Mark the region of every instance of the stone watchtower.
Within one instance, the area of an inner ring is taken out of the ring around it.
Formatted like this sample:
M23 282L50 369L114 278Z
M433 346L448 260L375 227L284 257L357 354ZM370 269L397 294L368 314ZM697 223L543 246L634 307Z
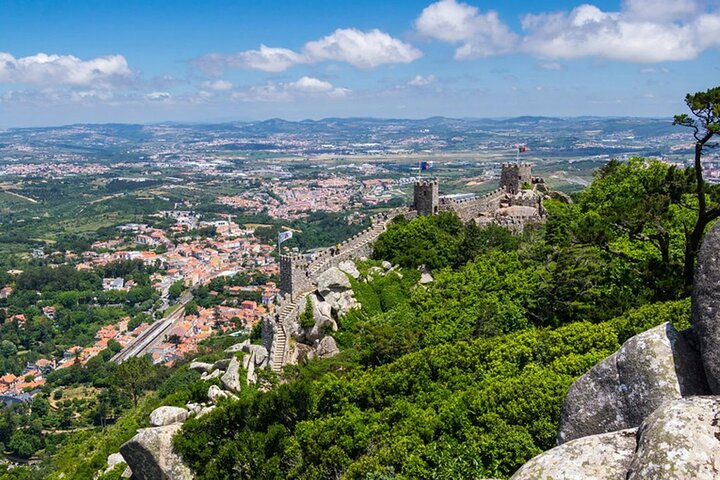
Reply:
M282 294L289 294L293 299L299 293L307 290L312 283L307 271L308 265L308 261L301 254L293 254L289 255L281 255L279 260L280 268L280 282L279 287Z
M414 205L417 212L420 216L437 214L439 209L439 188L437 180L420 180L415 182L414 187Z
M503 164L502 167L500 182L500 188L502 188L508 193L518 193L522 188L523 184L531 184L532 182L531 164L527 163L511 163L507 164Z

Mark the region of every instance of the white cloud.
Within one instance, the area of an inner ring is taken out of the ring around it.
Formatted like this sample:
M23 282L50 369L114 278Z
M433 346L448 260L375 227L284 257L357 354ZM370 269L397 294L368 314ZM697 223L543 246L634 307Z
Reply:
M145 94L145 96L144 96L146 100L159 102L168 101L172 98L171 94L168 92L152 92Z
M436 81L435 75L429 74L431 75L424 76L420 75L416 75L413 79L408 82L408 85L416 87L428 86Z
M278 102L291 101L299 97L338 98L344 97L351 93L351 90L344 88L336 87L329 82L309 76L303 76L296 81L284 83L282 82L269 82L263 85L251 87L243 91L235 92L231 97L244 101L253 102Z
M585 57L596 57L630 62L645 63L688 60L697 57L705 48L720 45L720 14L703 14L692 16L698 9L666 0L634 0L624 3L624 9L618 12L606 12L593 5L585 4L577 7L568 13L555 13L524 16L522 23L527 34L523 40L522 50L548 58L571 59Z
M114 55L99 57L84 61L72 55L50 55L43 53L25 57L17 58L6 52L0 52L0 83L47 85L73 85L78 86L96 84L107 84L120 79L127 79L133 75L125 58L121 55Z
M303 62L302 56L291 50L283 48L274 48L261 45L259 50L252 50L231 54L223 54L215 53L206 55L199 58L194 61L195 65L208 73L217 74L228 68L243 68L263 71L268 72L281 72L294 65Z
M333 89L333 85L329 82L318 79L312 77L304 76L289 85L296 90L314 93L321 92L325 92L329 91Z
M460 45L456 50L455 59L466 59L484 57L511 52L515 47L519 38L499 18L497 12L492 11L482 14L478 8L465 3L459 3L455 0L441 0L425 8L415 22L415 28L423 36L437 40Z
M347 29L338 29L330 35L319 40L306 43L303 49L303 53L309 64L328 60L343 61L362 69L371 69L384 64L399 63L409 63L421 57L422 53L414 47L395 38L386 33L376 29L365 32L352 28Z
M311 64L326 61L341 61L363 69L372 69L384 64L411 62L422 56L422 52L412 46L376 29L365 32L352 28L347 29L338 29L333 33L318 40L307 42L299 53L289 49L261 46L259 50L252 50L231 54L223 54L215 53L206 55L194 60L194 64L207 73L217 74L228 68L244 68L269 72L282 72L297 64Z
M232 90L233 86L231 82L224 80L217 80L215 81L205 81L201 83L201 87L207 89L217 91L227 91Z
M415 21L415 30L425 37L456 45L455 59L466 59L521 52L530 53L546 59L573 59L585 57L595 57L629 62L650 63L693 59L706 49L720 46L720 13L713 6L718 2L706 0L624 0L620 11L605 11L592 4L583 4L567 12L551 12L525 15L522 20L523 36L516 35L493 11L483 13L477 7L455 0L440 0L426 7ZM545 65L555 66L554 61Z
M685 18L690 18L698 14L702 11L702 7L698 1L692 0L625 0L623 3L623 9L626 13L627 17L632 19L658 22L673 21Z

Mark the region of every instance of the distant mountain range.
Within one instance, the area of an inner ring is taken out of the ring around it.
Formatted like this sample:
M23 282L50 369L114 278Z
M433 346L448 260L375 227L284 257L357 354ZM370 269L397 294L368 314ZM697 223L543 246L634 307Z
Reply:
M221 150L268 150L301 154L334 153L338 154L429 151L460 151L501 148L514 143L527 144L531 151L545 150L560 151L599 147L613 151L616 147L622 149L665 152L672 144L685 142L686 131L672 125L672 118L588 117L568 118L524 116L501 119L431 117L426 119L330 118L318 120L289 121L277 118L253 122L232 122L212 124L189 124L169 122L149 125L125 124L80 124L56 127L8 129L0 132L0 152L6 155L35 149L52 153L63 151L82 153L150 152L182 147L184 152Z

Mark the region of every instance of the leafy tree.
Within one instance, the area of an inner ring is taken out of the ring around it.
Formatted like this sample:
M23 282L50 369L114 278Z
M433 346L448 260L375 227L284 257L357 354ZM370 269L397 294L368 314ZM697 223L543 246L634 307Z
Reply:
M113 353L117 353L121 351L122 349L122 345L114 339L110 339L107 344L107 348Z
M9 444L9 448L22 458L30 458L40 447L40 439L36 436L21 430L18 430L13 434Z
M134 406L137 406L139 397L148 387L154 376L153 365L145 355L141 357L134 357L127 360L120 364L114 372L112 383L120 389L126 392L132 398Z
M2 340L0 343L0 355L6 358L15 356L17 352L17 348L15 344L8 340Z
M303 311L300 315L299 321L302 328L312 328L315 324L312 301L309 295L306 299L305 306Z
M374 247L374 258L383 259L405 267L417 267L423 264L432 269L440 268L454 264L457 260L464 229L462 222L454 213L443 213L438 215L421 217L411 221L398 220L392 223L388 229L376 241Z
M188 315L195 315L195 316L199 315L198 304L194 301L189 301L185 306L185 314Z
M179 298L182 294L185 288L183 280L178 280L171 285L168 290L169 297L171 300L175 300Z
M720 86L685 96L685 102L692 115L685 114L675 115L674 124L690 128L696 141L694 148L694 168L697 203L697 215L694 226L686 235L684 270L685 286L689 287L693 281L696 260L700 245L705 231L710 222L720 217L720 206L717 189L713 188L708 191L703 174L702 156L706 149L716 147L717 143L709 143L714 136L720 134Z

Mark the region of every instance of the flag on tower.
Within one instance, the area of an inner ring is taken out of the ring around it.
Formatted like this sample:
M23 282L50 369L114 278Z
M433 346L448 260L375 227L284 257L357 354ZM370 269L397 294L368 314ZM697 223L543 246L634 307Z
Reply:
M518 148L518 153L523 153L527 152L527 147L523 145L520 145L516 148Z
M293 237L293 233L290 229L285 231L280 231L278 234L278 246L285 241L288 240Z
M420 171L426 171L430 169L432 165L432 162L422 161L424 162L420 162Z

